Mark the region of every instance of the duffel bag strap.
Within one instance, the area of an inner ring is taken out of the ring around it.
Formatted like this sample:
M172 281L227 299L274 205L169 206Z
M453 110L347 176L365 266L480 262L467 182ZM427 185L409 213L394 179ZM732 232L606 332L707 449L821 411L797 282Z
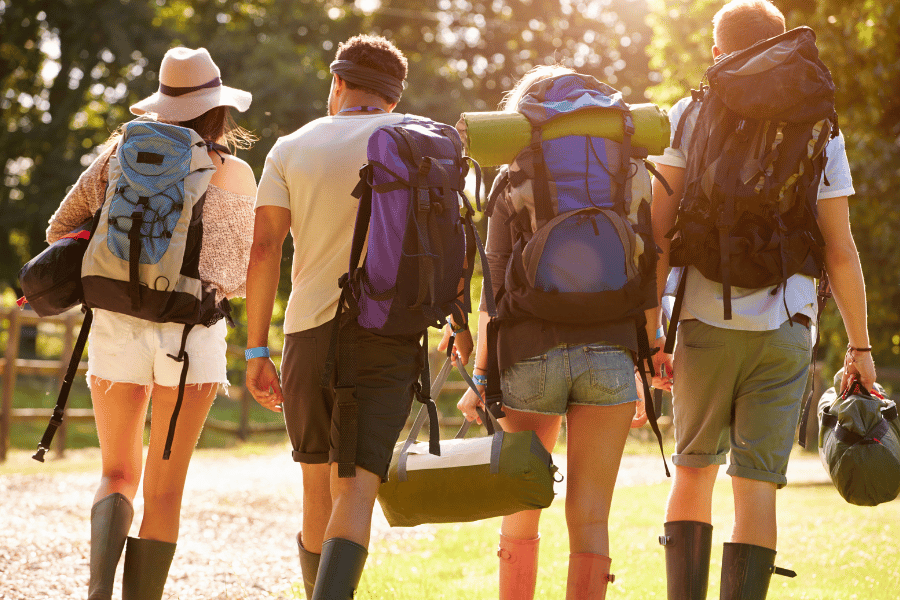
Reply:
M84 319L76 341L57 401L48 425L38 445L37 451L32 458L40 462L44 462L44 455L49 449L53 438L57 430L62 424L69 393L80 362L91 326L93 317L92 309L83 305Z

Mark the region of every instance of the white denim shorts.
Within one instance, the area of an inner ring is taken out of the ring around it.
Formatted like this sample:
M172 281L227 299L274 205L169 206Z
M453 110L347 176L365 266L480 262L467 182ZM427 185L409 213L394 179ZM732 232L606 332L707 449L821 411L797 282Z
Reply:
M185 325L174 323L156 323L106 310L94 309L94 317L88 341L88 384L92 375L111 382L132 383L145 386L153 384L170 387L178 386L183 364L172 359L168 355L178 355ZM226 322L221 320L211 327L195 325L188 335L185 349L190 358L186 384L228 383L226 371Z

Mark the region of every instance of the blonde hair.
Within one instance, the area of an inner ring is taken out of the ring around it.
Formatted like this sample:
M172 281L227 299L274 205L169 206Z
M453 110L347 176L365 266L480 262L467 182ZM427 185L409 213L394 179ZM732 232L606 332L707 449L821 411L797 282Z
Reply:
M771 2L767 0L732 0L720 9L713 18L714 34L714 43L723 54L727 54L748 48L758 42L775 36L785 32L785 18L779 9Z
M535 67L530 70L516 83L514 87L505 94L503 99L500 104L499 110L506 112L515 112L518 104L527 91L535 82L552 77L560 75L576 73L573 69L557 64L555 65L542 65Z

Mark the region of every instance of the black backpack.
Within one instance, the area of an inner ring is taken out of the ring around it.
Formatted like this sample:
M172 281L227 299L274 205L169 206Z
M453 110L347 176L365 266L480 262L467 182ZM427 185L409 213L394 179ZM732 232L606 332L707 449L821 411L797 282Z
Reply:
M701 91L694 91L676 131L673 147L679 147L687 117L699 106L699 111L688 149L684 196L680 203L675 226L667 236L672 238L670 266L695 266L706 278L723 284L724 319L731 319L731 286L756 289L780 285L797 272L819 278L823 271L823 238L816 222L818 189L826 161L825 146L838 132L834 102L834 86L830 73L819 59L813 30L803 26L726 56L707 70ZM679 310L685 279L682 275L675 301ZM671 320L677 324L677 310Z

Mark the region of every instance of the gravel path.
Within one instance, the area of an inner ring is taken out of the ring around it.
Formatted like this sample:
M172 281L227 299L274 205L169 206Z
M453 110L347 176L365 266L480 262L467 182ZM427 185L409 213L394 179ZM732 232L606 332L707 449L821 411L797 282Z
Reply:
M294 599L292 587L301 581L294 537L300 523L301 497L299 470L286 452L256 456L238 457L212 452L199 452L192 464L184 500L179 544L164 598L185 600ZM89 555L89 512L98 476L93 472L0 476L0 600L85 598ZM658 456L625 456L617 485L636 485L666 480ZM815 456L805 455L793 461L787 477L793 482L828 482L828 478ZM400 536L428 535L432 530L428 525L410 529L390 529L377 507L373 527L373 542ZM139 493L131 535L136 535L143 507ZM555 460L565 471L565 458L558 455ZM118 580L113 597L121 597Z

